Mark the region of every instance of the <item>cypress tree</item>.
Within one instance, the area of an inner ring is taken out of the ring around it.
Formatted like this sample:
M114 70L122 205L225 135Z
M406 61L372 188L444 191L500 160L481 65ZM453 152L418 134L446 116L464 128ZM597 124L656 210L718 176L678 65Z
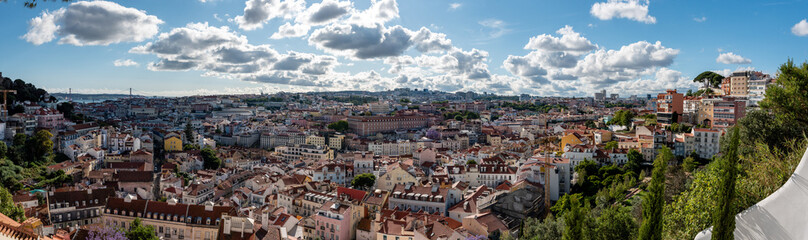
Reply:
M719 163L720 169L720 181L718 186L716 207L713 217L713 226L712 239L717 240L727 240L734 239L735 219L735 189L737 174L737 164L738 158L737 151L739 143L738 127L732 129L730 146L726 147L726 153L721 159Z
M642 212L643 220L638 239L643 240L662 240L663 220L665 182L665 172L669 161L673 159L673 155L669 148L664 147L658 151L657 157L654 162L654 166L652 174L652 179L649 186L649 192L643 198L642 204L643 210Z

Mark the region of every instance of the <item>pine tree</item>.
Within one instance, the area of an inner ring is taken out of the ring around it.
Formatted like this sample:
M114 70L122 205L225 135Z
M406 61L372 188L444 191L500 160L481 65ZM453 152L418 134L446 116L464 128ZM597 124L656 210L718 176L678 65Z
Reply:
M659 150L658 155L654 162L654 166L652 174L652 179L649 186L649 192L643 197L642 204L643 210L642 212L643 220L638 239L643 240L658 240L662 239L663 221L664 198L665 186L665 173L668 162L673 159L673 155L668 147L664 147Z
M734 203L735 197L735 189L737 174L737 166L738 156L737 151L739 143L738 127L734 127L732 131L730 146L726 149L726 153L721 159L719 163L720 169L720 180L717 192L717 207L713 215L713 228L712 239L717 240L725 240L734 239L735 219L735 207Z

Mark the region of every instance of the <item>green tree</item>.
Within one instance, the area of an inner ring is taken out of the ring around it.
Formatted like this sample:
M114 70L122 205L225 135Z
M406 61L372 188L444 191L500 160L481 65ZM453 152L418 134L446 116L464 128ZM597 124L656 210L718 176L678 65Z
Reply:
M355 176L354 178L351 182L351 185L355 188L366 190L370 189L375 184L376 176L370 173L365 173Z
M711 88L712 87L716 87L720 86L721 83L724 78L725 77L717 73L710 71L705 71L700 74L693 79L694 82L699 82L703 83L706 82L710 83Z
M478 163L474 160L472 159L471 159L467 161L466 164L469 165L473 165Z
M697 163L696 163L694 158L690 156L688 156L683 160L683 164L682 164L685 171L690 172L691 172L697 167L698 167Z
M722 157L719 163L720 169L720 180L717 193L717 207L713 217L713 228L712 239L721 240L727 240L734 239L735 219L736 208L734 207L736 190L735 189L737 174L737 167L738 155L737 151L739 142L738 128L733 128L731 135L731 144L727 149L726 153Z
M607 142L604 146L604 149L607 150L617 149L618 147L618 142L614 141L609 141L611 142Z
M673 159L673 155L668 147L664 147L659 150L658 155L654 162L654 166L652 174L652 179L649 186L648 193L643 196L642 207L643 205L642 214L643 218L642 225L639 232L639 240L657 240L662 239L664 202L665 186L665 174L668 163Z
M334 130L338 132L344 132L348 130L349 129L349 125L347 121L341 120L338 121L333 123L332 123L327 126L328 128Z
M25 220L25 212L22 206L18 205L13 201L11 193L4 187L0 187L0 212L16 221L20 222Z
M206 148L202 149L200 153L203 160L203 165L205 169L218 169L222 166L222 162L218 157L215 150L214 150L209 147L204 147Z
M126 238L130 240L158 240L159 238L155 235L155 231L153 226L143 225L141 219L136 217L132 222L130 229L126 233Z
M808 62L804 62L802 65L798 66L794 64L793 60L789 59L786 63L780 66L777 78L777 84L770 85L766 90L765 97L760 103L761 107L774 113L776 117L786 121L785 122L793 121L802 125L808 125L808 103L808 73Z
M48 155L53 152L54 144L51 138L54 136L48 131L43 129L36 132L32 140L33 140L32 145L26 146L26 148L29 148L35 158L36 161L42 161L43 157Z
M8 152L8 148L5 142L4 141L0 141L0 158L5 158Z
M522 231L520 239L543 240L554 240L561 239L564 231L564 222L562 218L556 219L552 214L545 219L541 220L534 218L526 218L522 224Z
M563 214L563 218L565 223L564 228L563 240L576 240L583 239L588 233L587 229L586 229L588 218L589 209L588 204L582 206L580 197L574 197L576 196L570 198L570 209Z
M640 152L635 149L630 149L627 154L627 158L628 160L625 166L627 170L629 170L635 173L635 174L639 174L641 170L641 164L643 160L643 156Z
M187 122L184 129L185 139L187 143L189 143L194 141L194 132L193 128L190 123L189 121L188 124Z
M623 126L630 127L633 119L635 116L634 112L633 112L629 110L620 110L615 113L615 114L612 119L607 123L610 125L619 125Z
M72 119L73 119L74 106L73 103L69 102L58 103L56 109L63 114L65 118Z
M637 223L632 216L629 207L618 205L610 205L601 211L596 220L597 226L594 232L595 236L594 239L601 240L628 239L633 239L636 234L637 228Z

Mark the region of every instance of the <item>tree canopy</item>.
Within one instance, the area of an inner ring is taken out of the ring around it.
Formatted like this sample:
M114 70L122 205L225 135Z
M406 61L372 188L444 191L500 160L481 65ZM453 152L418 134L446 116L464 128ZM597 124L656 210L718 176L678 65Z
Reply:
M348 122L343 120L338 120L340 121L334 122L326 126L330 129L334 130L338 132L344 132L348 130L349 128L349 126Z
M370 173L365 173L355 176L354 178L351 182L351 185L356 188L361 189L365 189L365 190L369 189L375 184L376 176Z
M205 169L218 169L222 166L222 162L218 157L215 150L214 150L209 147L204 147L206 148L202 149L200 153L203 160L203 165Z
M126 238L130 240L158 240L159 238L155 235L155 231L153 226L143 225L141 219L136 217L131 224L131 227L127 233L126 231Z
M710 83L710 86L715 87L719 87L721 83L724 78L725 77L717 73L710 71L705 71L696 76L692 81L697 82L704 83L705 81Z
M619 125L623 126L630 127L633 119L635 116L634 112L633 112L629 110L620 110L616 112L611 120L609 120L608 124L613 125Z
M13 201L11 193L4 187L0 187L0 212L16 221L20 222L26 219L25 216L25 212L22 206L18 205Z

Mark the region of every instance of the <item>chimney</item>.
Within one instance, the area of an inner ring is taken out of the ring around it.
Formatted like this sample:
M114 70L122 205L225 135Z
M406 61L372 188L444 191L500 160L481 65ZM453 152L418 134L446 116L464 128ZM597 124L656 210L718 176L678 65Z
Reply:
M232 224L231 220L232 220L230 216L226 215L228 214L226 213L222 215L222 217L224 226L223 227L223 233L227 235L229 235L231 230L231 224Z
M263 210L261 214L261 221L262 227L264 230L268 230L268 228L267 228L269 224L268 222L269 212L268 210Z
M214 203L210 201L206 201L208 202L205 202L205 211L213 211L214 205Z
M168 205L173 206L177 204L178 202L178 200L177 199L172 197L172 198L167 201Z
M92 193L93 188L92 190L92 188L88 188L87 191L88 195L91 195Z

